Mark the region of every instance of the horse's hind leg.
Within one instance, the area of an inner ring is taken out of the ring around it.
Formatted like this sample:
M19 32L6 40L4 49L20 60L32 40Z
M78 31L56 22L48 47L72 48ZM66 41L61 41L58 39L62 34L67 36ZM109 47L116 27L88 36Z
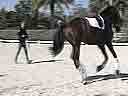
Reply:
M80 64L79 62L80 48L80 41L78 40L76 40L72 38L66 38L68 42L72 45L72 48L71 59L73 59L76 69L78 69ZM68 35L69 35L69 34L68 33ZM70 35L70 37L71 37L71 36Z
M101 71L105 66L108 60L108 58L104 44L99 44L98 46L101 51L103 54L105 58L105 59L102 64L103 65L99 65L97 68L97 72Z
M80 64L79 60L80 52L80 46L73 46L72 51L71 58L73 59L76 69L78 69Z
M108 41L106 44L112 54L115 59L117 64L116 67L116 75L119 75L120 74L119 69L120 68L119 61L117 57L117 55L114 49L111 41Z
M74 52L75 50L73 46L72 45L72 50L70 58L73 59L74 59Z

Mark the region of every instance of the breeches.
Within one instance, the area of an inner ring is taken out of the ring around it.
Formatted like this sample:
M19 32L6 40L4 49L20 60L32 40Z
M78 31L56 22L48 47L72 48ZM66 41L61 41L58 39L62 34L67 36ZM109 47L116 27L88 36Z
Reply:
M26 47L26 42L20 42L20 46L22 47Z

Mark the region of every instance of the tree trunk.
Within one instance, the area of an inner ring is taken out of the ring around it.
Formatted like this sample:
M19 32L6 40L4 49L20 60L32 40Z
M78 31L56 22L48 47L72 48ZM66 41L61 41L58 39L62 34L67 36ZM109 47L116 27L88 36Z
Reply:
M39 16L38 12L38 8L34 10L32 20L32 28L36 29L38 25L38 14Z
M55 6L55 0L51 0L50 5L51 16L50 21L51 25L50 23L50 28L53 29L54 27L54 18Z

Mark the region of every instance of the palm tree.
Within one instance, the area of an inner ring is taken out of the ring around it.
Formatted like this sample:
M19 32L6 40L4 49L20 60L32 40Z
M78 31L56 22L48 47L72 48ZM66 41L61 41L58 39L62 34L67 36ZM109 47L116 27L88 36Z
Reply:
M55 11L55 6L56 4L58 8L59 7L61 10L62 8L62 6L60 5L64 4L67 8L69 3L70 4L75 0L32 0L33 8L33 18L36 20L38 17L38 12L39 8L45 5L46 7L46 5L49 6L51 14L52 19L53 18ZM35 22L36 22L36 21L35 20Z

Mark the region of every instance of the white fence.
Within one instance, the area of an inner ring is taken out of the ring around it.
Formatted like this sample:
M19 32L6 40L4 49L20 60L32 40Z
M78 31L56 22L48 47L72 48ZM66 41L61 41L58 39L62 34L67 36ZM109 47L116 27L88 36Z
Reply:
M27 43L32 43L32 44L52 44L53 43L53 41L40 41L40 40L37 40L37 41L26 41ZM18 40L2 40L2 39L0 40L1 43L19 43L19 41ZM128 43L115 43L113 42L113 44L114 46L128 46ZM69 42L65 42L66 45L70 45ZM86 45L87 44L81 43L82 45ZM88 45L88 44L87 45Z

